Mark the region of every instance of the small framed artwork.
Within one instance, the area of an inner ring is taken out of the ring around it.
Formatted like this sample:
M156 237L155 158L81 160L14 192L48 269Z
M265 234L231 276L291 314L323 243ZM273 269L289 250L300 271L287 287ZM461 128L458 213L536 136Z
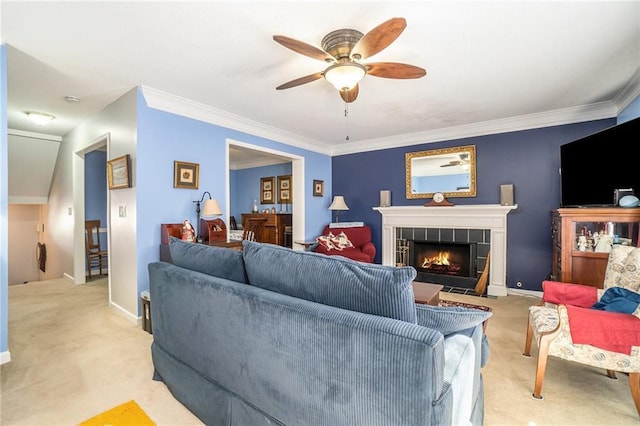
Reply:
M316 197L322 197L324 194L324 182L321 180L313 180L313 196Z
M130 166L130 158L129 154L107 161L107 171L108 189L118 189L129 188L131 187Z
M283 175L278 177L278 203L284 204L288 204L292 203L292 179L291 175Z
M267 177L265 178L261 178L260 181L261 204L275 204L275 177Z
M198 189L199 183L199 164L178 161L174 161L174 188Z

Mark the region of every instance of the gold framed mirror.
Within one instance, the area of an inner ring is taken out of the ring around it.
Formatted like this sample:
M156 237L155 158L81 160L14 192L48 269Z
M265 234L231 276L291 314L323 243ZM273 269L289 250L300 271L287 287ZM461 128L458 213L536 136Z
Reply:
M442 192L447 198L464 197L476 197L476 154L475 145L470 145L450 148L437 149L410 153L405 153L406 171L406 199L431 198L435 192Z

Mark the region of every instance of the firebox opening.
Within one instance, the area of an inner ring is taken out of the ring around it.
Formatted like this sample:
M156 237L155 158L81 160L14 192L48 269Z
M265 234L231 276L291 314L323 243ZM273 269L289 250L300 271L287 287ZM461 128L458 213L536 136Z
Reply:
M476 255L476 243L439 242L414 240L410 242L410 249L412 266L419 272L456 277L471 277L475 278L477 274Z

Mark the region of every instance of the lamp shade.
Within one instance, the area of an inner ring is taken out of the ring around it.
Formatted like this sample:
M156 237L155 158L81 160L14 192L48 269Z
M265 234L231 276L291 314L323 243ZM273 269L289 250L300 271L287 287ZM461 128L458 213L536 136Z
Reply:
M333 201L329 207L330 210L349 210L348 206L346 204L343 196L334 196Z
M358 63L352 62L345 63L338 63L331 66L324 72L325 79L333 85L338 91L346 90L350 90L357 85L359 81L363 79L366 73L366 68Z
M214 199L209 199L204 201L203 208L201 216L203 218L222 215L222 212L217 201Z
M54 120L55 118L56 117L50 114L32 111L27 111L25 113L31 121L32 121L38 125L42 126Z

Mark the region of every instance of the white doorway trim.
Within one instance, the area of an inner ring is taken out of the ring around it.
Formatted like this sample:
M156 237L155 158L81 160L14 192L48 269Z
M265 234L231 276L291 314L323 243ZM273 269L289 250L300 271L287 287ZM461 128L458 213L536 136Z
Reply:
M291 160L292 164L293 198L292 211L292 220L293 230L292 241L304 240L305 232L305 178L305 157L282 151L255 145L231 139L226 139L225 156L226 154L226 172L225 176L226 194L226 217L229 218L230 214L230 185L229 178L230 170L229 147L233 146L276 155L280 157L285 157ZM293 247L299 250L303 250L304 246L293 243Z

